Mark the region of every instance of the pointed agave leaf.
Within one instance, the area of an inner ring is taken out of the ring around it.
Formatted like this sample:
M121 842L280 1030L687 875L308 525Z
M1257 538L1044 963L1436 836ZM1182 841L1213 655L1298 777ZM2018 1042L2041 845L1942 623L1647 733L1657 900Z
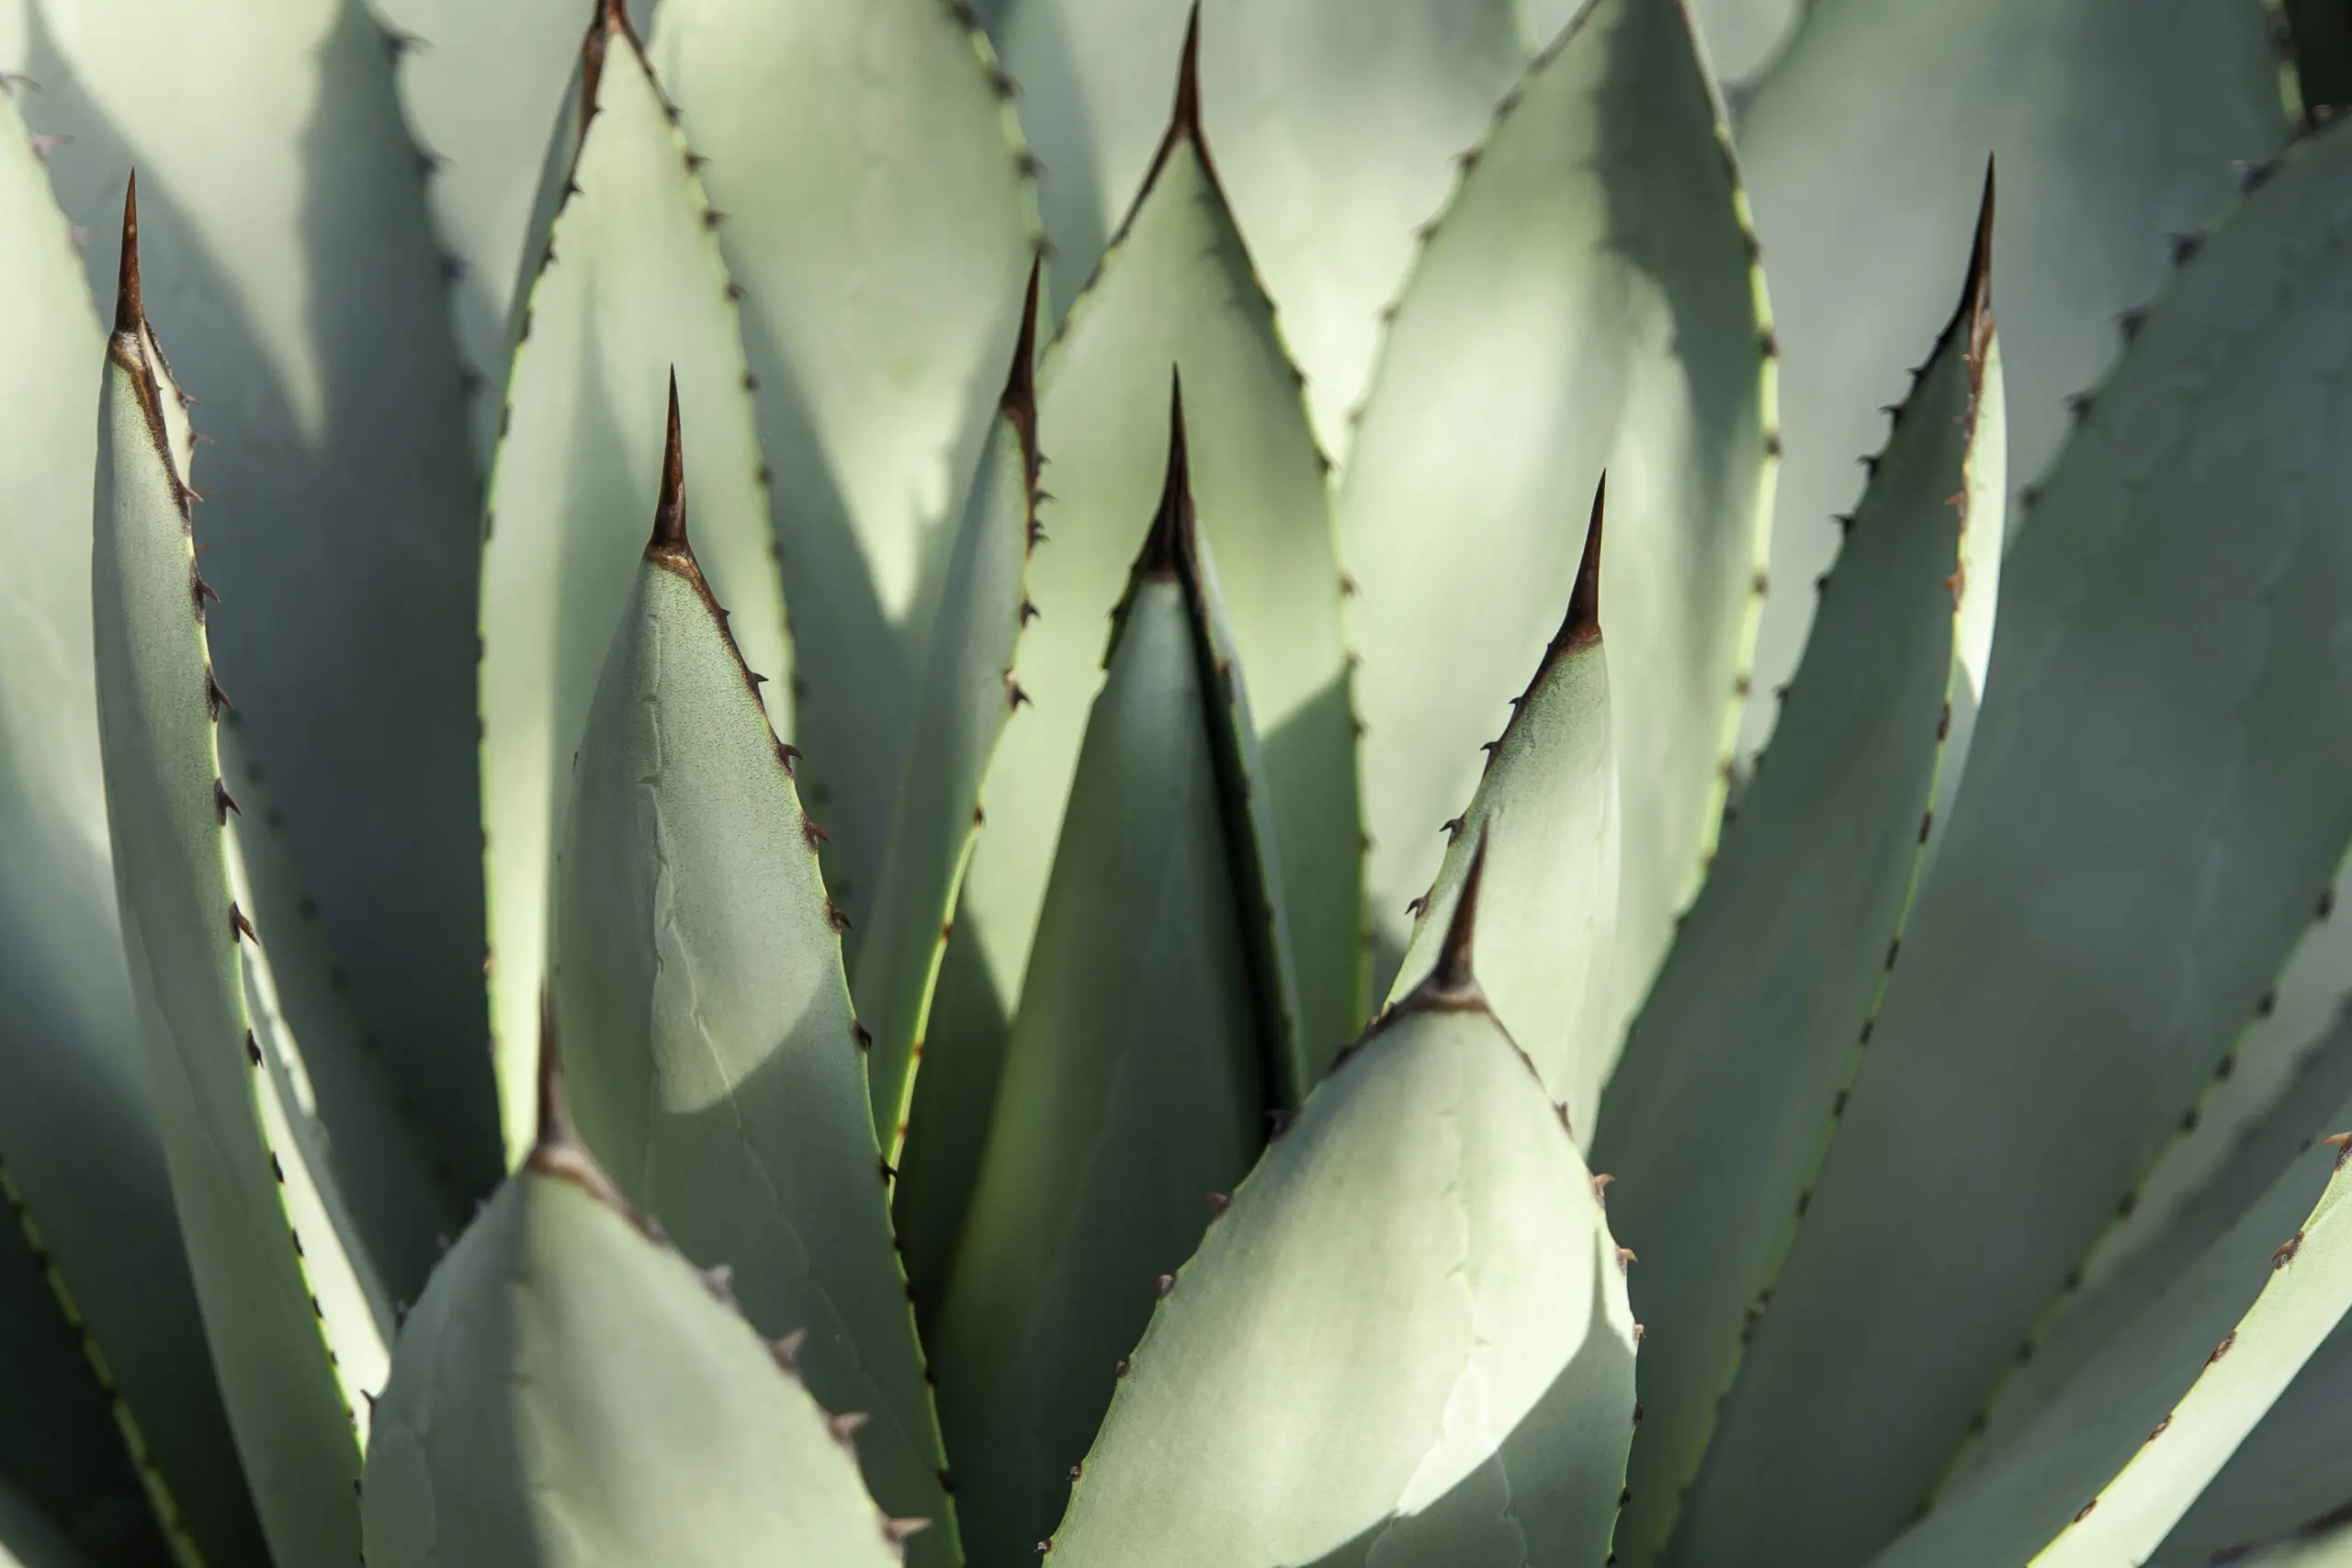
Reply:
M2104 1343L2035 1418L1875 1561L1879 1568L1913 1568L2028 1560L2052 1568L2144 1562L2352 1304L2352 1216L2341 1148L2332 1141L2308 1152L2172 1286Z
M1600 564L1603 537L1603 494L1597 491L1577 576L1564 620L1501 737L1465 812L1446 826L1449 850L1420 910L1390 999L1397 1002L1423 982L1434 967L1474 856L1484 856L1484 942L1475 956L1482 986L1498 1018L1528 1055L1581 1144L1591 1135L1602 1072L1617 1043L1606 982L1618 891L1620 784L1612 749L1608 671L1599 615Z
M224 707L219 737L222 781L234 805L223 826L233 898L270 937L240 942L240 969L256 1040L269 1056L285 1064L294 1092L288 1108L301 1136L332 1166L368 1256L395 1300L413 1300L437 1258L436 1240L455 1232L460 1207L449 1186L449 1168L428 1156L410 1103L399 1095L346 993L302 884L260 765L248 755L240 716Z
M37 1242L112 1380L119 1421L175 1551L229 1562L254 1560L265 1549L239 1474L183 1250L126 967L110 863L93 670L89 522L105 333L90 308L81 268L12 98L0 93L0 288L14 304L0 318L0 531L9 568L0 578L0 993L9 999L0 1032L0 1161L9 1204Z
M1228 1190L1247 1172L1264 1138L1271 1064L1251 970L1243 891L1236 883L1236 833L1213 749L1215 654L1196 607L1203 604L1181 406L1171 433L1165 490L1116 622L1103 689L1093 705L1028 980L1012 1032L1003 1082L938 1327L942 1418L957 1461L958 1495L978 1559L1005 1562L1050 1531L1066 1497L1068 1467L1081 1458L1113 1393L1113 1369L1148 1321L1154 1280L1172 1275L1197 1245L1209 1218L1201 1195Z
M2352 187L2352 138L2330 131L2292 152L2177 277L2090 409L2003 564L2000 634L1962 796L1880 1010L1869 1055L1720 1431L1686 1543L1691 1552L1830 1561L1863 1553L1907 1522L2019 1344L2149 1169L2284 958L2352 840L2352 547L2324 498L2352 480L2330 400L2352 355L2352 304L2335 286L2333 215Z
M778 476L773 502L799 645L798 740L809 753L808 803L833 837L827 862L835 892L862 931L874 899L961 503L972 482L1019 323L1023 281L1039 247L1027 164L1003 78L963 7L929 0L662 0L652 38L653 57L708 165L706 177L726 220L718 237L745 292L743 333L759 388L759 438Z
M99 731L123 941L179 1218L231 1425L272 1555L282 1562L346 1562L357 1549L356 1481L364 1421L359 1397L382 1384L390 1307L359 1254L330 1171L293 1122L288 1057L265 1051L250 1025L238 951L254 928L232 893L214 718L223 700L209 657L202 581L190 536L187 429L178 392L141 310L135 194L126 207L115 333L107 346L98 423L92 589Z
M1598 1562L1606 1552L1634 1418L1634 1325L1625 1300L1626 1256L1611 1241L1595 1184L1532 1069L1487 1009L1468 968L1478 879L1475 865L1432 976L1352 1046L1221 1213L1195 1258L1161 1283L1149 1328L1134 1352L1044 1562L1065 1568L1169 1568L1213 1562L1232 1568L1393 1563L1408 1568L1502 1568L1531 1562Z
M1770 485L1772 350L1731 158L1709 83L1678 0L1597 0L1519 89L1435 230L1401 303L1340 498L1341 547L1361 592L1354 602L1374 933L1395 952L1405 944L1408 904L1430 887L1443 848L1439 826L1472 796L1481 756L1552 636L1577 570L1582 534L1561 499L1590 494L1605 468L1613 502L1601 575L1611 586L1613 741L1623 776L1641 784L1623 795L1618 1020L1636 1004L1702 873L1720 809L1735 686L1745 670Z
M927 1564L956 1562L956 1534L941 1480L944 1461L888 1219L886 1169L872 1128L863 1058L865 1033L854 1018L810 825L748 668L688 545L676 401L654 530L587 717L557 878L553 994L582 1132L631 1202L643 1206L697 1264L729 1269L746 1314L767 1335L807 1334L800 1362L820 1399L872 1414L859 1446L874 1492L891 1511L938 1520L915 1552Z
M1057 310L1065 312L1103 254L1148 166L1164 125L1158 111L1184 46L1188 15L1200 17L1204 117L1241 230L1283 315L1284 337L1306 378L1317 436L1328 452L1346 451L1351 414L1370 381L1382 333L1381 312L1399 293L1416 254L1416 232L1441 207L1461 152L1475 144L1529 56L1515 7L1506 0L1464 0L1436 7L1412 0L1362 0L1344 6L1292 0L1006 0L991 30L1020 88L1019 112L1039 156L1039 197L1057 264Z
M208 571L233 612L215 629L221 682L235 694L257 746L272 754L288 833L356 1003L430 1132L469 1192L488 1192L500 1172L484 1027L479 787L470 640L479 564L480 480L467 436L461 367L447 327L441 257L435 253L414 152L401 123L390 51L368 6L345 0L225 0L163 13L139 0L75 0L11 8L24 22L24 53L8 62L41 84L27 96L34 130L66 137L49 160L60 205L81 224L108 231L135 154L146 199L147 270L158 315L174 323L175 367L212 444L206 456ZM88 283L110 299L118 260L110 231L85 250Z
M91 1560L84 1556L59 1527L40 1512L6 1478L0 1476L0 1568L86 1568Z
M751 661L769 678L765 696L778 732L788 734L792 671L760 457L732 298L693 161L617 4L600 9L582 53L583 134L572 153L571 195L553 220L551 256L529 292L527 333L512 372L504 436L493 468L481 605L482 756L494 1035L510 1155L518 1155L528 1134L530 1055L545 960L548 862L571 766L603 657L629 595L644 536L643 498L654 492L664 453L655 433L666 377L673 376L697 437L693 474L701 556Z
M2312 1355L2258 1425L2239 1445L2229 1462L2203 1491L2148 1561L2153 1568L2202 1568L2255 1541L2281 1535L2334 1513L2340 1519L2347 1487L2343 1461L2352 1436L2352 1317L2346 1318Z
M1906 356L1946 308L1941 268L1966 243L1970 202L1988 153L2007 171L1998 271L2010 360L2013 485L2039 483L2068 432L2070 400L2115 358L2119 317L2128 331L2164 276L2168 247L2192 248L2245 171L2278 154L2289 133L2261 0L1995 0L1962 6L1816 0L1737 116L1737 145L1770 275L1781 338L1790 348L1780 400L1790 459L1781 488L1755 692L1739 739L1743 758L1760 750L1777 714L1770 696L1799 662L1815 603L1803 588L1827 568L1838 546L1831 517L1850 511L1864 478L1849 458L1877 444L1877 409L1902 400Z
M792 1370L790 1345L764 1343L709 1282L637 1219L570 1130L554 1095L538 1145L453 1248L402 1330L393 1378L379 1404L366 1478L367 1562L376 1568L586 1568L627 1562L710 1568L756 1562L780 1568L896 1568L900 1533L919 1521L888 1519L860 1486L849 1416L830 1416Z
M1645 1423L1634 1443L1629 1506L1614 1547L1632 1564L1660 1552L1705 1449L1719 1402L1768 1300L1873 1024L1928 852L1930 802L1966 759L1948 706L1965 685L1965 631L1973 600L1994 594L2006 498L2002 380L1991 306L1992 189L1989 181L1959 308L1926 363L1847 536L1781 725L1641 1013L1601 1110L1592 1158L1611 1175L1615 1229L1646 1261L1635 1283L1639 1308L1658 1337L1642 1369Z
M424 166L434 229L446 249L450 314L465 367L477 453L486 461L493 448L504 389L510 306L518 286L527 290L526 244L545 232L534 210L534 195L551 125L567 117L566 87L577 61L582 0L509 0L485 6L464 0L378 0L371 9L382 18L396 55L399 98ZM628 12L640 30L651 8L650 0L633 0Z
M930 663L918 700L881 877L854 986L859 1011L876 1039L868 1062L877 1134L894 1167L901 1158L922 1041L966 867L982 824L979 803L982 783L1017 700L1016 644L1035 611L1025 593L1025 573L1035 535L1039 468L1033 374L1043 262L1032 270L1021 331L998 418L962 519L933 627Z
M977 941L993 998L942 994L943 1048L960 1050L986 1015L1019 996L1091 699L1102 682L1102 619L1119 599L1161 482L1168 366L1173 361L1191 391L1191 476L1202 529L1223 570L1227 605L1261 738L1311 1072L1319 1070L1361 1019L1363 987L1353 734L1341 616L1341 578L1333 551L1326 479L1292 372L1201 135L1199 85L1187 56L1172 119L1143 195L1042 369L1040 433L1053 463L1029 590L1040 614L1023 642L1021 688L1035 707L1010 730L983 796L989 828L977 844L958 926Z

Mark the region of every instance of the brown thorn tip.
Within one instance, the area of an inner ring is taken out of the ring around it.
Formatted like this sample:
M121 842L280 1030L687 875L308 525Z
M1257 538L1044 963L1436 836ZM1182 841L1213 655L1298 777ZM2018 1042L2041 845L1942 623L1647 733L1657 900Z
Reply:
M1196 146L1202 143L1198 66L1200 16L1199 2L1195 0L1190 9L1181 56L1179 78L1168 139L1189 138Z
M1478 988L1472 964L1476 921L1489 840L1483 822L1435 964L1425 985L1441 995L1463 997L1476 995Z
M1980 356L1984 345L1981 340L1991 319L1991 271L1993 263L1996 203L1996 173L1994 157L1988 153L1980 207L1968 268L1953 326L1969 323L1971 357Z
M575 1147L578 1142L563 1091L561 1065L551 995L541 990L539 1050L537 1069L537 1127L535 1153Z
M1587 536L1557 646L1563 651L1589 645L1600 637L1600 593L1607 476L1604 472L1596 487Z
M136 333L143 323L138 241L138 215L136 198L136 170L131 170L127 186L121 228L120 254L114 327L115 333Z
M647 557L691 555L685 529L681 421L674 367L670 375L665 452L652 531L646 551Z
M1008 381L1001 401L1001 410L1010 416L1035 423L1035 366L1036 333L1041 290L1043 256L1035 256L1033 261L1026 286L1023 312Z
M1175 578L1190 570L1193 547L1194 508L1189 487L1189 459L1182 396L1181 373L1171 366L1170 427L1167 472L1158 512L1148 534L1136 568L1139 573L1160 578Z

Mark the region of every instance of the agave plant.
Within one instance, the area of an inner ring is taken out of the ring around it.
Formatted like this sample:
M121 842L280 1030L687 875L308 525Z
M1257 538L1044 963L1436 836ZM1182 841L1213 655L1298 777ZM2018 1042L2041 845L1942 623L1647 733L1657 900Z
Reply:
M0 108L0 1548L24 1568L644 1563L1247 1568L2193 1563L2242 1540L2296 1568L2343 1556L2352 1272L2339 1130L2352 1127L2352 942L2332 914L2352 837L2352 478L2338 428L2352 352L2352 132L2320 129L2352 49L2320 7L2110 0L1589 0L1573 17L1505 0L1002 0L985 17L926 0L254 0L224 9L16 0L0 30L27 73Z

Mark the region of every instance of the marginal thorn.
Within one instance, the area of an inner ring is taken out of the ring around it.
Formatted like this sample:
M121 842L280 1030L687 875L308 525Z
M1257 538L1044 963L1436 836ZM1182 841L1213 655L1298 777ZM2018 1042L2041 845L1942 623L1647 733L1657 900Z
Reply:
M928 1517L887 1517L883 1524L884 1533L893 1546L902 1545L908 1539L930 1527L932 1522Z

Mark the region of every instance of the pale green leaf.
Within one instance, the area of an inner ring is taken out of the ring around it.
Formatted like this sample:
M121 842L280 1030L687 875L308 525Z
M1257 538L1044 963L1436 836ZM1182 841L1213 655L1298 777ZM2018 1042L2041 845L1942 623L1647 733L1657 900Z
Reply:
M931 0L663 0L651 40L657 67L679 103L725 220L719 239L744 290L744 338L759 385L759 436L777 476L773 505L799 647L798 742L809 752L808 803L833 837L827 865L836 896L861 929L874 900L955 532L1012 351L1037 236L1023 150L995 61L959 7Z
M2286 1532L2330 1512L2340 1514L2352 1484L2344 1460L2352 1444L2352 1320L2346 1318L2312 1355L2290 1386L2147 1561L2155 1568L2204 1568L2224 1551Z
M1467 972L1466 931L1430 984L1385 1014L1315 1092L1212 1226L1198 1254L1171 1280L1128 1364L1045 1562L1090 1568L1506 1568L1603 1560L1634 1423L1634 1325L1625 1300L1625 1258L1611 1243L1591 1178L1532 1067L1484 1006Z
M1640 1379L1646 1418L1634 1448L1631 1502L1615 1546L1626 1562L1647 1563L1662 1550L1706 1447L1717 1409L1796 1229L1873 1023L1923 870L1939 782L1962 771L1966 749L1951 725L1951 704L1967 684L1965 631L1974 602L1995 597L2006 499L2001 360L1990 311L1990 186L1958 309L1924 365L1826 581L1813 638L1787 697L1786 716L1729 826L1715 863L1631 1032L1624 1060L1602 1104L1592 1159L1614 1178L1613 1226L1647 1260L1635 1281L1638 1308L1658 1336Z
M504 390L510 307L517 289L529 287L526 242L539 235L533 201L551 128L560 123L588 7L578 0L504 0L485 6L470 0L370 0L398 56L395 77L404 118L426 167L426 190L434 227L449 262L448 308L472 393L470 411L477 452L486 461L492 451ZM626 7L641 34L652 0L632 0Z
M792 1373L788 1348L769 1346L677 1255L649 1237L577 1145L545 1142L454 1247L402 1331L394 1377L381 1400L366 1475L367 1562L374 1568L729 1568L754 1562L776 1568L894 1568L900 1559L887 1521L859 1485L854 1444Z
M1437 963L1474 856L1485 855L1483 921L1473 960L1496 1016L1524 1050L1583 1147L1592 1134L1602 1072L1617 1044L1607 982L1618 889L1620 782L1612 748L1607 661L1599 618L1599 560L1604 539L1602 499L1598 492L1566 615L1498 740L1465 812L1446 826L1450 844L1432 889L1423 900L1390 1000L1399 1000L1424 981Z
M2352 734L2338 720L2352 704L2352 545L2331 498L2352 481L2352 457L2338 438L2352 355L2352 299L2337 285L2351 245L2352 139L2331 132L2290 155L2176 279L2085 416L2004 564L2000 626L1965 787L1894 972L1851 1101L1720 1429L1686 1540L1694 1561L1728 1551L1756 1562L1850 1560L1907 1523L2028 1331L2159 1156L2310 916L2352 836Z
M1794 36L1810 0L1688 0L1695 27L1705 46L1708 60L1728 95L1736 96L1742 87L1768 70ZM1579 9L1579 0L1527 0L1531 22L1538 40L1548 40L1566 28Z
M2343 1568L2352 1562L2352 1506L2339 1505L2327 1514L2314 1517L2292 1537L2249 1554L2233 1554L2230 1561L2244 1562L2250 1568Z
M746 1315L767 1335L807 1334L800 1359L815 1395L834 1408L870 1414L859 1444L871 1488L887 1509L937 1521L915 1547L917 1561L944 1568L958 1560L938 1438L902 1273L892 1250L886 1172L872 1127L864 1062L811 829L748 670L686 543L674 444L654 531L595 693L580 745L556 882L552 993L581 1131L630 1202L642 1206L696 1263L728 1269Z
M2338 1147L2322 1145L2308 1152L2174 1284L2122 1325L1998 1452L1939 1499L1933 1512L1874 1560L1879 1568L1922 1568L2028 1560L2054 1568L2143 1562L2352 1304L2352 1223L2345 1213Z
M1049 460L1027 591L1040 613L1022 639L1018 686L1030 703L1007 728L981 794L986 824L975 843L926 1038L926 1072L917 1079L911 1142L933 1144L912 1163L898 1202L918 1289L930 1293L961 1217L978 1150L971 1122L986 1123L1006 1021L1020 995L1089 707L1102 681L1103 619L1119 599L1153 510L1164 470L1169 371L1176 366L1189 392L1192 479L1202 531L1221 567L1231 630L1263 748L1269 810L1298 984L1300 1028L1310 1080L1358 1024L1363 998L1359 824L1340 575L1334 555L1327 485L1295 380L1186 98L1179 107L1152 181L1040 371L1040 439Z
M1996 156L2007 175L1996 274L2010 367L2013 485L2038 482L2067 434L2066 399L2091 385L2118 352L2120 320L2144 304L2165 276L2170 246L2211 222L2242 169L2276 155L2287 137L2271 46L2259 0L1812 0L1793 38L1740 110L1736 132L1785 351L1781 414L1787 447L1755 692L1740 737L1743 756L1759 750L1776 715L1770 694L1797 665L1815 604L1804 587L1828 566L1838 546L1831 516L1849 511L1862 485L1852 457L1879 443L1878 408L1901 400L1907 357L1945 309L1940 267L1966 243L1971 201L1987 156Z
M1131 1349L1150 1316L1154 1280L1173 1275L1198 1244L1210 1217L1203 1195L1229 1190L1248 1171L1264 1140L1271 1075L1233 848L1211 735L1215 655L1195 608L1201 602L1180 412L1163 498L1114 633L1104 685L1092 705L1025 988L1011 1032L1004 1075L936 1331L943 1423L956 1459L959 1502L979 1562L1008 1562L1050 1531L1066 1498L1069 1467L1083 1456L1112 1397L1114 1365Z
M217 659L259 746L271 753L288 833L361 1015L467 1190L486 1193L500 1172L486 1039L473 648L481 496L440 264L381 27L355 0L234 0L159 9L140 0L6 0L0 59L40 84L24 101L35 130L61 135L49 171L66 215L96 231L83 254L92 288L110 299L117 260L111 221L134 164L144 193L150 306L173 326L178 379L201 402L209 574L232 610L217 627Z
M481 604L482 766L494 1031L508 1149L516 1157L529 1136L531 1056L545 962L548 864L573 757L603 660L633 585L663 452L661 419L666 378L673 377L696 440L691 471L701 556L752 666L769 679L765 697L778 731L788 735L792 666L768 516L765 480L728 276L707 222L708 205L658 86L625 22L610 15L591 38L594 112L571 164L572 194L555 217L549 240L555 257L530 288L527 333L512 372L504 435L492 472Z
M1601 575L1611 587L1613 742L1624 779L1621 908L1612 1003L1621 1021L1638 1001L1701 875L1719 813L1735 697L1752 629L1770 478L1772 416L1770 339L1718 107L1677 0L1598 0L1530 75L1466 175L1423 255L1396 320L1340 500L1342 551L1361 591L1354 604L1374 935L1400 951L1409 903L1430 887L1444 848L1440 827L1470 799L1483 756L1554 631L1579 559L1581 504L1607 469L1612 506Z
M185 1506L174 1544L232 1563L263 1551L210 1368L149 1092L116 906L97 732L90 598L90 500L96 449L96 407L105 344L75 254L11 97L0 94L0 291L14 302L0 319L0 542L10 565L0 580L0 993L10 1000L0 1035L0 1152L10 1198L73 1296L86 1333L101 1346L166 1517Z
M190 530L184 422L167 417L180 398L141 310L135 208L126 209L122 286L99 406L92 581L98 724L123 942L179 1218L229 1421L273 1557L288 1562L346 1562L357 1549L356 1481L365 1421L360 1396L382 1385L390 1309L365 1258L352 1250L352 1228L291 1090L300 1063L274 1032L267 1050L250 1027L239 950L252 924L232 896L213 712L221 701L208 650L203 587Z
M1200 7L1202 115L1242 232L1281 313L1285 341L1304 374L1317 436L1329 453L1342 455L1350 446L1351 416L1373 378L1384 330L1380 315L1400 292L1417 254L1416 231L1438 211L1454 178L1454 159L1476 144L1530 54L1512 0L1209 0ZM1169 93L1178 75L1190 0L1006 0L990 28L1020 88L1019 113L1040 158L1039 199L1057 259L1057 306L1065 312L1106 249L1152 163Z
M880 881L854 984L859 1011L876 1041L868 1059L877 1134L893 1164L901 1159L921 1042L936 989L953 914L978 831L981 786L1004 727L1016 705L1015 647L1035 609L1026 597L1025 575L1035 524L1039 468L1034 379L1036 313L1043 263L1031 276L1023 324L999 415L962 519L932 630L930 662L917 702Z

